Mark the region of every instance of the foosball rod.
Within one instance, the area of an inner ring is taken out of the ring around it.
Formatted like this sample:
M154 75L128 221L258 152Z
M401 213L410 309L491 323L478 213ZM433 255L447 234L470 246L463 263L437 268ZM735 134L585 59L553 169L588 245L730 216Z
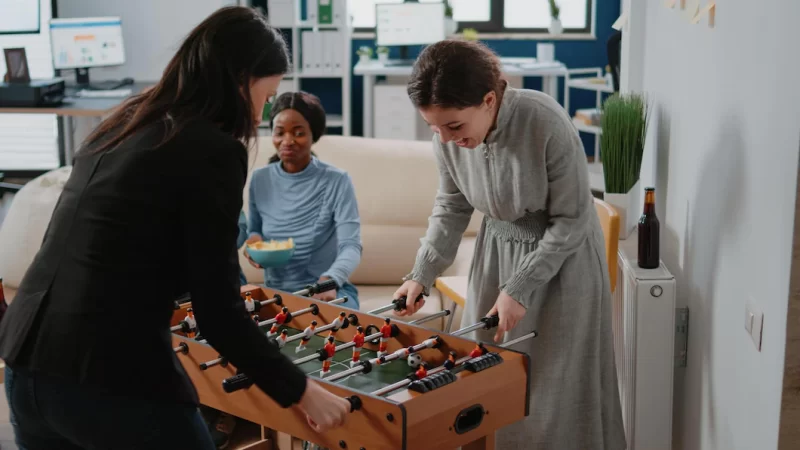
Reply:
M318 310L318 305L313 305L309 307L299 310L293 313L290 313L293 317L311 312ZM260 327L274 324L277 320L274 318L261 322L259 322L258 325ZM341 303L347 301L347 297L343 297L338 299L332 300L326 303L332 304L336 304ZM203 344L208 344L207 340L203 339L196 342Z
M413 353L416 353L424 349L433 348L441 339L438 337L427 339L419 344L414 345L409 348L402 348L390 354L364 361L360 365L333 375L327 378L328 381L333 382L360 373L371 370L372 365L378 365L387 363L396 360Z
M290 312L293 318L294 317L305 314L319 309L318 305L312 305L312 306L298 310L294 312ZM275 324L277 320L273 318L258 323L259 327ZM346 302L349 298L345 296L345 297L340 298L329 301L328 304L338 304Z
M322 283L316 283L312 285L309 285L304 289L294 292L293 295L302 296L306 296L313 295L317 293L325 292L337 288L335 281L331 280L327 280ZM282 300L281 296L276 294L273 298L262 301L259 302L262 307L270 304L277 303L282 304ZM170 328L171 333L172 332L182 331L183 326L179 324ZM191 298L187 295L175 301L177 302L185 299L189 299Z
M338 284L333 280L326 280L325 282L308 285L303 289L292 293L293 295L306 297L331 290L336 289ZM262 301L260 303L262 307L275 303L282 304L282 298L277 293L273 298Z
M370 395L381 396L399 389L409 386L413 381L409 379L405 379L372 392ZM538 336L537 330L530 333L500 345L501 348L505 348L528 339ZM433 375L448 369L443 365L426 372L428 376ZM472 359L470 356L465 356L455 361L455 367L459 366Z
M391 310L400 311L406 309L407 297L402 295L400 298L394 300L390 303L384 306L375 309L367 312L370 314L380 314L387 311ZM419 294L414 303L418 302L423 298L423 294Z
M450 314L450 310L446 309L444 310L408 323L411 325L418 325ZM296 366L308 362L319 359L319 353L314 354L292 361ZM347 343L341 344L335 348L335 353L352 347L355 345L352 341ZM378 332L365 337L365 342L369 342L382 336L382 332Z

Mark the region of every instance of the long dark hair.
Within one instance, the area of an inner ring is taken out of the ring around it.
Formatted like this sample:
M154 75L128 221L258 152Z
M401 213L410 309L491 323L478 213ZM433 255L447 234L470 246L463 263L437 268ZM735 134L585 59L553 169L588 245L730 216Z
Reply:
M204 118L220 126L221 130L232 135L235 139L249 142L258 134L249 89L250 83L253 79L286 74L289 69L289 55L286 43L279 31L268 24L265 17L252 8L233 6L220 8L191 31L167 66L160 81L150 90L129 100L116 112L101 124L86 140L86 146L103 141L94 151L99 152L111 149L144 126L163 119L169 127L162 144L177 134L186 123L195 118ZM113 130L120 130L109 139L103 137Z
M301 91L299 92L288 92L280 95L273 103L270 112L270 127L274 129L273 123L278 114L285 110L296 110L309 124L312 135L312 143L316 143L322 136L326 129L326 114L318 97L308 92ZM277 153L269 159L268 164L281 161ZM312 150L311 155L316 156Z
M486 94L493 90L499 94L505 83L502 75L500 61L496 54L483 44L474 41L444 40L428 46L420 53L413 67L411 77L407 85L407 92L414 106L418 108L433 106L462 109L482 104Z

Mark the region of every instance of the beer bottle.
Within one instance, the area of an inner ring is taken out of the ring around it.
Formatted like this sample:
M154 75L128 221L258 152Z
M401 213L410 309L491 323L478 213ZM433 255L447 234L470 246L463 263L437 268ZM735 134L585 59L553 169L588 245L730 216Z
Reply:
M649 186L645 191L644 209L638 223L638 264L641 268L650 269L658 268L660 263L659 247L660 242L659 223L655 210L655 189Z

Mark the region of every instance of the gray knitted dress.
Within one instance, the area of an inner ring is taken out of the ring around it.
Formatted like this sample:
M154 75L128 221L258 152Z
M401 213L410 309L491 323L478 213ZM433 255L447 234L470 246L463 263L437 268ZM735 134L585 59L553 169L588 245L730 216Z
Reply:
M440 185L432 215L412 272L405 278L419 281L428 293L436 277L452 264L461 238L475 208L485 215L476 244L469 282L469 292L462 324L472 324L487 315L502 289L528 309L525 317L506 337L507 341L538 329L540 336L513 347L532 356L530 417L498 431L496 441L497 449L614 450L626 448L613 350L610 289L603 237L590 192L586 159L582 144L566 112L554 99L540 92L507 88L501 102L496 128L483 145L473 150L442 143L434 136L434 149L440 174ZM474 338L491 342L495 331L480 331Z

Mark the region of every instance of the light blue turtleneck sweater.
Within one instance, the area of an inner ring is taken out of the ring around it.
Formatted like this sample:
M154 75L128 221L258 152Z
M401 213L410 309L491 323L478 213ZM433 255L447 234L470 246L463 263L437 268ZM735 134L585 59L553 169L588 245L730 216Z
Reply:
M360 219L352 181L347 173L313 157L311 162L303 171L293 174L284 171L280 163L272 163L253 172L249 192L249 216L248 235L259 234L267 241L293 238L296 248L294 256L285 267L265 269L265 284L270 287L291 292L302 289L308 284L316 282L323 275L335 280L341 288L359 264L361 255Z

